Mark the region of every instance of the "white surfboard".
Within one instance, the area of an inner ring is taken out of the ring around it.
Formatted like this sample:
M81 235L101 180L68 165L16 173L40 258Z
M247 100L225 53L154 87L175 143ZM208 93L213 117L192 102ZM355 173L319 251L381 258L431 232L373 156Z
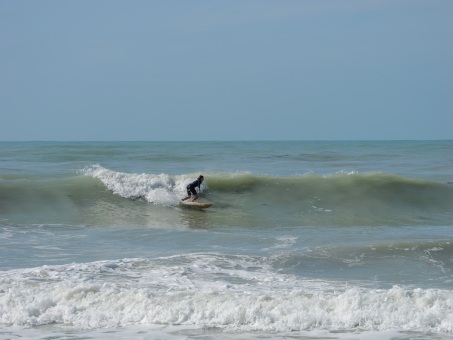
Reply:
M213 205L210 203L194 201L182 201L181 204L187 207L198 209L203 209L211 207Z

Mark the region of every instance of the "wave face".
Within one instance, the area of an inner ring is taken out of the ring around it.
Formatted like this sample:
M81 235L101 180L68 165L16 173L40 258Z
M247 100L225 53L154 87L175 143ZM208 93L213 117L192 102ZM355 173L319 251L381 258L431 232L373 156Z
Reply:
M201 199L211 202L218 211L224 223L232 225L271 225L277 223L281 225L376 225L385 224L394 225L421 224L427 221L435 225L448 224L453 215L453 187L449 184L442 184L426 180L408 178L397 175L384 173L339 173L328 175L310 174L284 177L260 175L248 173L204 173L206 179L202 186ZM0 199L3 212L21 211L25 210L47 212L51 215L62 214L83 216L82 211L102 202L111 205L112 214L120 211L121 199L152 203L156 206L165 207L178 207L181 198L186 195L186 187L198 174L194 173L182 175L133 173L117 172L98 165L93 165L80 170L80 176L42 180L28 179L14 179L0 182ZM138 202L135 210L141 206Z
M202 187L203 198L213 202L217 207L239 212L248 211L247 218L279 220L283 223L352 225L369 225L386 223L397 224L419 223L425 219L433 219L442 220L451 216L453 204L453 187L425 180L407 178L397 175L381 173L340 173L324 176L313 174L297 176L281 177L258 175L251 173L209 173L205 175L206 180ZM99 166L84 169L83 173L98 179L115 194L125 198L142 198L149 202L160 205L175 206L185 194L185 187L197 174L175 176L164 174L157 175L147 174L130 174L112 171Z
M310 197L322 197L323 200L344 206L361 204L365 201L376 203L397 203L411 205L415 207L426 208L430 206L451 207L453 192L452 187L428 181L406 178L396 175L381 173L339 173L335 174L322 176L314 174L309 174L300 176L284 177L259 176L252 174L216 175L209 179L209 187L219 192L249 192L255 195L254 200L260 196L270 199L275 198L274 204L282 200L300 202Z

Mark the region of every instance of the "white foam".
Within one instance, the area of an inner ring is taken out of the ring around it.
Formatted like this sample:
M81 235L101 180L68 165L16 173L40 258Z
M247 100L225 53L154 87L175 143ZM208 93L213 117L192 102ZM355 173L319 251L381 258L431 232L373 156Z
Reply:
M193 178L183 175L177 176L173 176L166 174L140 174L117 172L104 168L99 165L92 165L82 170L81 173L101 180L107 188L115 194L125 198L136 198L140 197L144 198L149 202L161 205L166 205L170 206L177 205L182 197L186 195L186 187ZM202 188L206 187L205 183Z
M339 283L312 281L293 276L276 273L264 259L241 256L228 256L212 254L191 254L151 260L143 259L130 259L58 266L47 266L31 269L0 272L0 323L9 326L63 325L73 327L78 330L144 325L180 326L202 328L215 328L236 332L283 332L325 330L332 331L402 331L407 330L423 332L453 333L453 292L448 290L422 289L411 289L395 286L390 289L371 289Z

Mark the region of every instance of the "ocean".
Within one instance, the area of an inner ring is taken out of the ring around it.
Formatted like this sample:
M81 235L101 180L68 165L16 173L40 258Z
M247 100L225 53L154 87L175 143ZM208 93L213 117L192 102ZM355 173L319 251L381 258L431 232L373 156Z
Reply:
M243 142L0 142L0 339L374 339L453 339L453 141L247 141ZM213 207L201 211L180 206L180 199L186 195L186 185L201 175L205 177L198 200L211 203Z

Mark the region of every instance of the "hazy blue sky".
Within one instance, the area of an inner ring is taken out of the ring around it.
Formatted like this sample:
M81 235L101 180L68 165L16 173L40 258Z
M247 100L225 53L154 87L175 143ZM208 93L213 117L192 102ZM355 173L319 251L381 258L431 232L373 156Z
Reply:
M35 1L0 0L0 140L251 140L420 139L453 139L453 1L401 0L301 0L117 1L113 0Z

